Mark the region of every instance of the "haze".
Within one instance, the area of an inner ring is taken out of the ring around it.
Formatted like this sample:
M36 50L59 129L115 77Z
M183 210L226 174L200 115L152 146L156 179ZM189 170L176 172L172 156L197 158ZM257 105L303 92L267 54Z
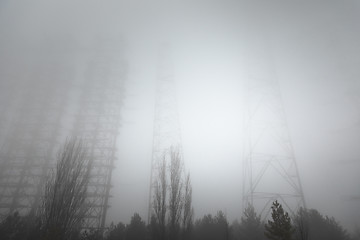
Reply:
M112 179L111 205L106 222L128 222L134 212L138 212L143 218L147 217L150 165L153 137L155 86L157 74L157 54L160 43L171 42L172 56L185 165L192 177L195 218L221 210L226 213L230 221L240 218L242 211L242 156L243 146L244 82L249 64L246 51L263 46L273 55L271 65L277 75L306 200L308 207L337 218L349 229L360 225L360 174L360 56L360 7L357 1L120 1L18 1L2 0L0 4L0 109L2 117L0 136L0 143L5 145L8 128L11 124L12 108L26 87L32 84L32 71L41 71L42 65L51 63L64 65L61 71L72 71L70 81L75 86L85 78L84 69L95 42L99 39L106 39L121 47L128 67L125 98L122 110L122 123L117 141L118 157ZM71 119L76 103L77 90L68 89L70 94L68 115L64 117L64 138L71 127Z

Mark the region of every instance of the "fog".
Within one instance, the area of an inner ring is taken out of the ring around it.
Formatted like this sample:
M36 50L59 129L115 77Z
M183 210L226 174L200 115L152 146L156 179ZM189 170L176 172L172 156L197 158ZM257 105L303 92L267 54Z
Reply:
M314 208L327 215L333 216L349 229L360 226L360 158L360 44L360 7L357 1L171 1L56 1L52 0L22 1L2 0L0 4L0 87L1 99L0 142L5 150L12 122L17 116L12 113L29 85L40 84L33 74L44 70L45 82L53 81L68 103L62 121L63 129L58 139L64 139L72 127L72 119L75 114L80 83L86 79L85 68L94 51L97 41L105 40L121 49L122 59L126 62L127 72L124 103L121 109L122 121L117 140L117 160L112 175L111 206L107 215L107 222L128 222L134 212L138 212L143 219L147 219L150 167L152 150L155 96L159 47L164 41L172 44L172 58L185 167L191 173L195 218L221 210L225 212L230 222L242 216L242 156L243 152L244 83L248 75L247 69L255 67L249 59L253 50L264 48L271 54L270 66L275 71L281 92L292 142L308 208ZM45 84L39 87L39 94L48 91Z

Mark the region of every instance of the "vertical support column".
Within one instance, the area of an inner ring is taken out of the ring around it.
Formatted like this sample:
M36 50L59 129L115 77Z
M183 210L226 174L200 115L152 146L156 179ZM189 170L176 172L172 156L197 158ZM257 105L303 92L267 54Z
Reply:
M104 229L107 210L109 207L109 201L111 185L111 178L112 172L116 158L116 141L121 125L121 109L125 93L124 90L124 82L126 78L126 65L123 57L122 46L122 42L108 41L110 42L101 41L95 47L96 51L89 61L85 74L85 78L80 90L81 94L79 101L79 106L74 125L73 134L83 139L86 144L86 151L92 166L88 188L88 193L87 202L92 206L85 220L84 228L95 228Z
M176 147L179 151L182 159L182 151L180 127L178 112L175 83L174 78L170 45L166 42L160 46L158 56L158 73L156 85L154 116L153 142L151 163L150 178L148 216L148 222L150 222L152 213L152 204L155 182L160 161L171 147Z
M270 210L270 205L274 200L278 200L288 212L294 213L300 206L305 207L305 201L293 147L290 135L281 92L277 77L275 68L272 62L271 56L265 42L261 41L261 33L252 38L248 37L249 42L243 41L246 48L243 52L244 56L245 74L244 103L245 103L244 126L243 182L243 208L250 204L260 211L261 216L266 218Z
M12 120L8 125L8 130L1 149L0 176L0 213L2 218L16 211L23 215L35 210L42 194L43 186L47 172L50 167L54 162L55 156L55 150L58 145L62 127L62 117L66 109L67 101L68 84L72 76L71 68L67 67L63 62L46 58L41 60L39 65L31 65L31 69L24 69L28 73L23 81L23 87L21 97L14 106Z

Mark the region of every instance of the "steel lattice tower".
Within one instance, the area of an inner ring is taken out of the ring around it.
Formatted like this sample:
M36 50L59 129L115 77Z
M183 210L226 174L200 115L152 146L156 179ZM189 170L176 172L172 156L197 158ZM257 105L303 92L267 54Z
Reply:
M15 87L16 79L13 78L15 77L10 75L13 75L8 73L7 74L6 69L2 68L0 70L0 79L4 80L5 81L0 81L0 110L1 114L0 115L0 146L2 146L4 141L7 134L8 125L10 125L10 117L12 113L11 109L15 108L14 107L13 104L15 103L14 99L16 95ZM10 79L13 81L6 81Z
M167 43L163 43L160 47L158 55L158 68L156 84L155 103L154 115L152 156L151 161L149 196L148 217L148 222L150 222L152 211L153 192L157 174L161 160L168 151L173 147L177 148L182 160L182 151L180 127L177 104L176 91L174 78L170 45Z
M0 173L0 212L2 218L16 211L23 215L35 210L42 194L42 187L48 170L54 162L55 154L59 142L61 137L62 123L62 117L66 109L67 103L68 84L72 80L73 74L73 69L61 61L47 59L42 59L41 64L37 65L30 65L30 69L23 69L26 73L25 79L21 81L17 79L24 87L23 89L18 89L20 98L13 102L12 119L7 126L8 130L1 146Z
M126 78L127 68L123 56L122 41L106 41L100 40L95 48L95 52L88 64L85 74L85 79L80 89L81 93L79 101L79 107L75 119L73 134L83 139L86 144L86 151L92 167L88 189L88 193L87 202L91 205L91 209L85 220L84 228L97 228L104 229L107 210L109 207L109 201L111 185L111 178L112 172L116 158L116 142L121 124L121 111L124 95L124 82Z
M294 213L300 207L305 207L305 201L298 170L293 147L290 135L281 92L274 66L272 66L272 60L265 44L253 39L247 43L247 49L244 50L245 76L244 100L246 112L244 115L244 143L243 166L243 208L247 207L249 203L261 212L263 218L266 218L270 210L270 206L273 201L278 200L284 207L287 212Z

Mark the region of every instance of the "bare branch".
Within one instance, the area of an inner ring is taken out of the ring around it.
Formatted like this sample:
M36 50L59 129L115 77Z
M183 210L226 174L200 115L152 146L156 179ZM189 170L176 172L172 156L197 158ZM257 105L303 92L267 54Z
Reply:
M85 203L87 192L87 187L91 168L90 164L85 156L85 152L83 146L83 142L75 138L71 138L65 142L64 147L58 152L56 169L51 172L48 180L45 185L45 191L40 212L42 225L41 229L44 239L70 239L79 232L83 220L90 208L90 205Z

